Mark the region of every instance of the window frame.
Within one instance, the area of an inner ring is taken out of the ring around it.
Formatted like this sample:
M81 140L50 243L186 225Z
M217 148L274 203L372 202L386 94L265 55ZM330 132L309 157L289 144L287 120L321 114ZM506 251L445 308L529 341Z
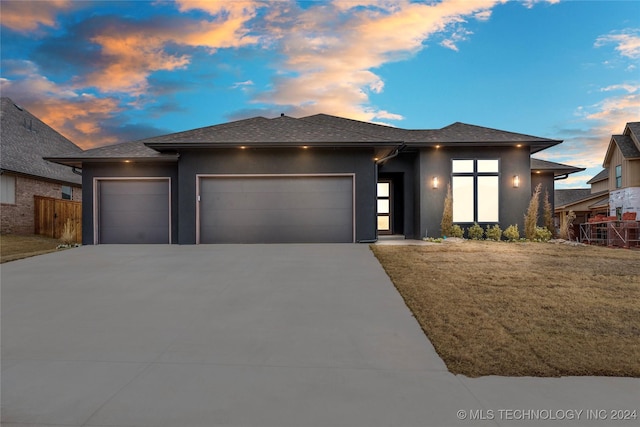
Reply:
M72 186L62 185L61 188L61 198L64 200L73 200L73 188ZM65 190L66 189L70 190L67 192L69 193L66 193ZM65 197L66 194L69 194L68 195L68 197Z
M616 165L615 170L615 188L621 188L622 186L622 165L620 164L621 165Z
M16 189L17 181L16 176L3 173L0 176L0 186L2 187L2 191L0 191L2 195L0 198L0 203L8 205L16 205ZM6 179L11 179L12 183L12 190L9 198L7 200L7 193L4 188L5 186Z
M500 219L500 204L501 158L451 158L451 172L452 191L455 191L455 185L453 185L456 177L472 177L473 190L473 221L456 221L456 210L455 197L453 197L453 222L459 224L466 224L477 223L490 224L499 223ZM498 203L495 221L479 221L479 177L497 177L496 198ZM478 161L488 161L486 160L497 161L497 172L479 172ZM473 171L469 172L453 172L457 169L455 166L455 161L469 161L473 161ZM469 205L468 200L464 205Z

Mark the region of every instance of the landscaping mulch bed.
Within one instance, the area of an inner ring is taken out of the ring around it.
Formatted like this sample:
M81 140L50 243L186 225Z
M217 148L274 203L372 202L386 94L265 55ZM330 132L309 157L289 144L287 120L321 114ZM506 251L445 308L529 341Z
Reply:
M488 375L549 377L574 375L617 376L640 377L640 251L587 246L556 245L548 243L517 243L474 241L465 241L459 244L437 244L426 246L371 246L373 251L451 372L472 377Z

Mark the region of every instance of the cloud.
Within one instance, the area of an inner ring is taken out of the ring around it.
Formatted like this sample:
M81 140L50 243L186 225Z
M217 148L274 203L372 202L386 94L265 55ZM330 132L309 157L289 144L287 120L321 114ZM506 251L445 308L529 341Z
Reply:
M374 70L387 63L411 57L424 48L425 41L437 33L451 33L443 43L446 48L457 49L456 43L465 39L470 33L461 26L467 18L489 19L490 9L503 0L485 0L479 1L445 0L435 4L413 3L405 0L392 2L363 0L350 2L336 0L331 3L323 3L304 9L291 9L298 6L288 5L286 12L271 11L268 21L269 31L283 58L277 65L281 73L273 79L271 90L256 96L254 102L284 106L293 106L293 114L302 115L326 112L360 120L373 121L380 119L401 119L399 114L380 110L371 105L370 96L382 92L385 82Z
M569 177L565 179L555 181L555 188L558 189L581 188L589 188L590 186L586 184L589 180L599 172L603 168L590 168L582 172L569 175Z
M616 45L615 49L621 56L633 59L637 59L640 58L640 29L627 29L622 31L600 36L596 40L594 44L595 47L600 47L611 44Z
M76 88L93 87L103 93L123 93L134 96L140 96L149 90L149 79L156 71L174 71L187 68L191 63L193 49L203 48L211 55L221 48L237 48L258 43L258 37L251 35L248 22L255 17L259 7L265 7L264 3L247 1L220 2L183 0L176 2L177 9L186 15L171 18L156 16L145 19L122 18L113 16L101 16L86 20L70 31L74 34L62 36L62 43L49 42L49 47L82 43L84 51L91 60L80 56L70 60L90 69L75 79ZM192 11L200 11L199 15L186 14ZM40 56L49 56L41 51ZM87 48L86 40L92 44Z
M0 90L4 96L10 97L48 125L84 149L128 140L132 136L149 136L163 132L149 126L128 124L123 117L118 115L124 111L119 99L112 97L98 97L91 94L77 91L69 85L58 84L41 75L38 67L31 61L3 60L2 64L3 72L13 77L0 79Z
M601 91L606 92L610 91L623 90L627 92L628 93L632 93L637 92L640 88L640 84L632 84L624 83L626 84L621 84L613 85L603 88L600 89Z
M533 8L536 4L541 3L557 4L560 3L560 0L524 0L523 3L525 7L530 8L528 9Z
M1 25L16 31L26 33L39 29L40 26L52 27L56 27L56 16L59 11L70 8L73 3L69 0L27 1L23 0L19 1L2 1L2 8Z
M578 108L576 112L576 124L582 127L578 129L565 129L559 131L560 138L565 138L560 150L553 148L535 155L546 160L561 162L581 167L600 169L607 149L613 134L621 134L625 127L626 123L637 120L640 109L640 94L637 90L638 86L628 85L617 85L626 93L610 96L592 105ZM611 86L604 89L608 92L616 90ZM637 88L630 92L628 86Z
M250 80L245 80L247 81L238 82L234 83L231 87L232 87L232 89L240 88L244 88L249 87L254 85L254 82Z

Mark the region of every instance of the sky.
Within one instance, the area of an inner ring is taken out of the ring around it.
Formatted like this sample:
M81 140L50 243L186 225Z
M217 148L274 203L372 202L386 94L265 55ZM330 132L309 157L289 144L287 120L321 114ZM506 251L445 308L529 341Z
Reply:
M255 116L276 117L282 113L294 117L322 113L410 129L435 129L460 122L565 141L562 145L534 154L538 158L588 169L557 183L556 188L588 187L586 182L599 172L612 134L621 134L627 121L640 121L640 0L452 0L430 1L384 0L330 0L89 1L55 0L36 2L0 1L0 91L84 149L202 127Z

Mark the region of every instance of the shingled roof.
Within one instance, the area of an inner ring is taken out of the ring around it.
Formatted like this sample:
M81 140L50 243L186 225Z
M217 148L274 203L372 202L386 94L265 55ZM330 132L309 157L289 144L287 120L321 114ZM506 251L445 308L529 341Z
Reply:
M567 175L573 173L580 172L585 170L585 168L580 168L564 164L542 160L540 159L531 158L531 162L530 163L532 171L543 171L554 172L554 176L562 176Z
M331 127L382 136L389 139L400 140L405 142L407 146L412 146L416 147L442 145L463 146L467 145L471 146L476 145L496 146L517 143L529 145L532 153L545 149L558 144L563 141L537 137L457 122L440 129L410 130L370 123L323 114L319 114L302 118L301 120L308 121L327 127Z
M576 203L576 202L587 199L593 197L597 197L601 194L592 195L590 188L575 188L573 189L558 189L554 191L554 202L556 209L559 208Z
M605 168L588 181L587 180L587 184L592 184L600 181L607 180L609 177L609 169Z
M630 122L625 125L624 135L612 135L603 163L603 167L608 167L614 151L614 146L617 146L625 159L640 159L640 122Z
M49 158L59 163L76 166L85 161L107 161L114 158L127 158L152 161L177 159L176 152L183 148L216 148L244 146L263 147L290 147L303 145L321 147L375 147L381 150L390 150L403 145L417 147L441 145L462 146L502 146L522 143L530 147L532 153L557 144L562 141L542 138L459 123L455 123L442 129L434 130L409 130L322 114L297 119L283 115L272 119L257 117L155 137L123 144L118 144L86 151L77 156L58 156Z
M82 168L82 162L110 162L116 160L135 160L139 162L174 162L178 160L178 155L175 153L162 153L146 146L143 141L134 141L130 142L113 144L92 149L77 153L68 153L64 155L53 156L47 157L47 159L64 165Z
M397 145L401 144L401 140L394 140L371 133L367 133L332 127L322 126L311 122L284 116L271 119L260 117L249 119L151 138L143 141L145 145L160 150L170 147L213 147L245 145L252 145L264 147L296 146L305 145L328 146L346 146Z
M72 142L57 132L28 111L16 104L9 97L1 97L0 102L0 169L12 172L64 183L81 184L81 176L72 172L70 168L44 160L43 157L74 153L82 154L82 150Z

